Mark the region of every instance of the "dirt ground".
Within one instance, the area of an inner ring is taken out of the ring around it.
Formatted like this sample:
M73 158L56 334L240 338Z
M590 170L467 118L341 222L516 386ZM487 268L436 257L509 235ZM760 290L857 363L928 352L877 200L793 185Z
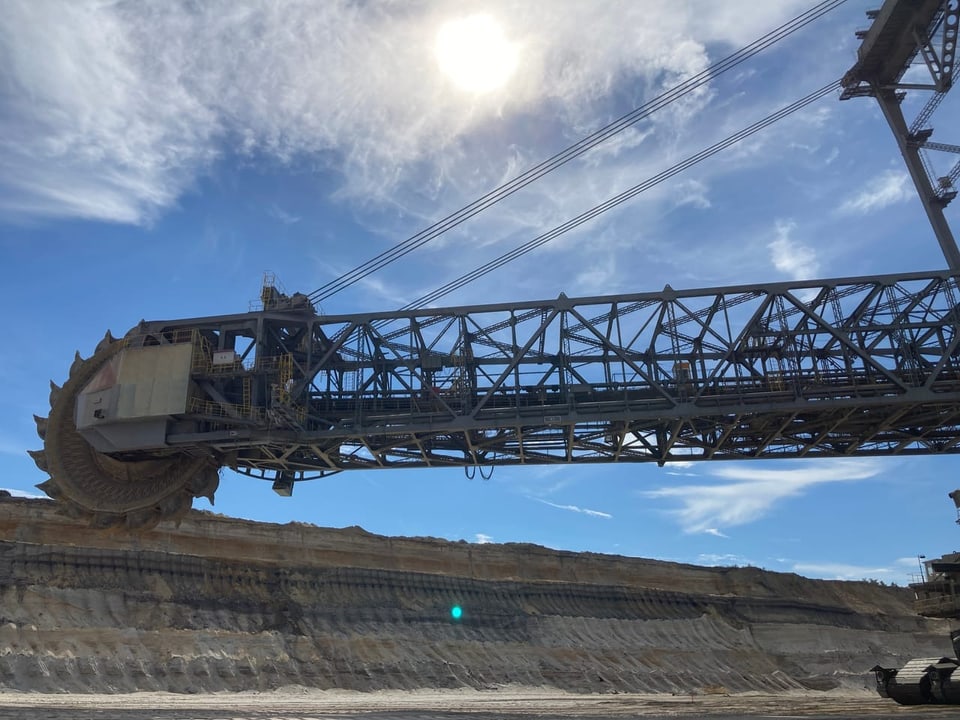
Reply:
M900 667L910 658L939 658L952 652L946 623L916 616L910 590L863 582L829 582L753 568L706 568L647 559L562 552L535 546L456 543L430 538L385 538L355 528L327 529L298 524L270 525L193 512L177 527L159 528L135 536L100 533L58 514L53 502L0 500L0 720L314 720L355 717L371 720L461 720L595 718L959 718L960 708L903 708L876 695L870 666Z
M353 717L369 720L458 720L599 718L829 718L833 719L956 718L960 712L957 707L902 707L872 694L847 692L714 695L579 695L546 690L511 688L480 692L471 690L356 693L344 691L319 691L294 686L267 693L221 693L194 696L163 693L138 693L119 695L64 695L0 693L0 720L52 720L56 719L95 720L316 720Z
M59 514L53 502L10 499L0 502L0 692L48 694L54 699L100 693L128 699L156 691L193 697L294 687L360 692L365 704L384 692L480 691L483 711L507 688L547 688L581 698L720 693L873 692L872 666L900 667L910 658L938 658L952 653L946 624L916 616L910 590L863 582L829 582L753 568L705 568L640 558L563 552L535 546L457 543L429 538L386 538L356 528L332 529L295 524L273 525L192 512L181 524L139 534L101 533ZM341 708L323 694L321 706L326 712L357 712L355 704ZM445 698L438 711L459 710ZM462 607L462 617L450 619L453 606ZM623 704L599 706L605 715Z

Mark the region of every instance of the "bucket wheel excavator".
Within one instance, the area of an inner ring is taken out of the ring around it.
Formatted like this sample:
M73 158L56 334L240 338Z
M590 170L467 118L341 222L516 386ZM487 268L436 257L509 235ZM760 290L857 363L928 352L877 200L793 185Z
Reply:
M78 355L62 388L52 384L49 417L36 419L44 449L30 454L50 478L39 486L68 512L97 526L139 528L181 516L198 496L213 499L221 467L270 481L278 494L291 495L298 482L349 470L519 465L855 456L960 452L960 283L960 255L942 213L960 169L931 182L920 152L955 147L931 144L926 121L951 85L958 13L957 0L886 0L864 37L856 65L843 77L844 98L870 96L880 101L947 259L947 271L677 291L667 286L662 291L626 295L335 316L318 314L311 295L287 294L271 279L264 281L258 310L243 314L141 323L117 341L108 334L86 361ZM900 110L904 73L921 51L933 78L934 99L914 125L907 128ZM943 31L944 46L934 48L934 31Z
M66 382L60 388L51 381L49 417L35 416L38 434L44 441L44 449L30 453L38 466L50 475L50 479L37 486L51 497L59 501L68 515L89 520L93 526L104 527L123 525L133 528L149 526L162 519L176 519L189 510L195 497L207 497L212 500L219 481L218 465L210 455L163 451L130 456L100 452L77 431L75 412L85 392L89 394L114 382L119 357L125 345L107 333L91 358L85 360L77 353Z

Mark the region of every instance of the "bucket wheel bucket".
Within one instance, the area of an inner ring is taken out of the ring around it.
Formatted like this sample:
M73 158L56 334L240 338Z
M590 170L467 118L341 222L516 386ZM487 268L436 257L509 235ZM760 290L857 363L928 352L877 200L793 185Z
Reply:
M95 450L77 431L74 416L77 397L101 367L124 347L124 342L115 340L108 331L91 358L84 360L78 353L71 367L68 379L61 388L51 382L49 418L35 416L38 434L44 442L43 450L29 452L38 467L51 477L37 487L60 503L64 514L89 521L95 527L124 527L130 529L147 529L164 520L178 520L191 508L194 497L208 497L211 502L219 481L218 465L212 457L199 457L182 453L161 454L133 460L115 458Z

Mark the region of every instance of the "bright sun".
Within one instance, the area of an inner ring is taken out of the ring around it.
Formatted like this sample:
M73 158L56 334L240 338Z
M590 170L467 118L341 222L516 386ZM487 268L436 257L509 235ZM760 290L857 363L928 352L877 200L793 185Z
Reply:
M503 86L516 69L518 58L518 47L506 39L499 24L490 15L476 14L461 19L448 21L440 29L436 37L435 51L440 68L457 86L466 91L478 94L488 92Z

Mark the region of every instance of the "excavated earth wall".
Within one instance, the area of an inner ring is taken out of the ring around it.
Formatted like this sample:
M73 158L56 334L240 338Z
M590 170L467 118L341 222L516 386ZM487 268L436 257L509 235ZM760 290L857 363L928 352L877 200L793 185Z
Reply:
M7 498L0 500L0 691L81 692L264 690L293 684L326 689L498 688L507 685L546 686L573 692L647 692L700 693L873 687L869 668L878 663L894 667L915 656L952 655L945 624L913 615L910 590L862 582L820 581L750 568L708 568L642 559L556 551L536 546L455 543L437 539L377 537L358 528L334 530L300 524L270 525L193 512L180 524L134 535L96 531L58 515L53 502ZM460 622L452 620L448 610L457 603L465 610Z

